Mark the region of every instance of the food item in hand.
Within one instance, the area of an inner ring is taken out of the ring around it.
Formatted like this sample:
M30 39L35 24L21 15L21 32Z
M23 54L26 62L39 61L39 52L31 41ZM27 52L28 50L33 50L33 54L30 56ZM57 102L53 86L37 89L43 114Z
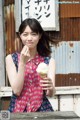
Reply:
M48 69L48 65L43 62L39 64L36 70L39 74L41 78L43 78L47 77Z

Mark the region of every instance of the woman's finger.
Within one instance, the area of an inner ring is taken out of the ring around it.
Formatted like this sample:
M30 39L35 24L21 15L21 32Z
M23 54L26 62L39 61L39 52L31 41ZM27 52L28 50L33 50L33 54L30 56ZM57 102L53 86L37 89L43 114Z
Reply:
M24 54L27 48L27 46L24 46L21 52L21 54Z
M26 46L25 45L21 52L22 55L27 56L29 57L30 55L29 50L30 49Z
M44 91L45 90L52 89L53 87L53 85L51 79L43 79L45 80L41 80L40 83Z

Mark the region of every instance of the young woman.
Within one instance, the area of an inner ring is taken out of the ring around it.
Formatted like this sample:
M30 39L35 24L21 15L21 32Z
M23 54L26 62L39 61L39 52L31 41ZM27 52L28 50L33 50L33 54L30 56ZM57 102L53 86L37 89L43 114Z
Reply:
M23 47L20 53L16 52L17 53L9 54L6 58L6 68L10 84L12 88L13 93L10 104L9 109L10 112L32 112L49 111L53 111L53 109L50 103L47 98L47 96L51 96L50 97L55 93L55 60L52 58L51 57L50 42L52 42L49 38L49 37L42 28L40 24L36 19L32 18L27 18L29 19L25 19L21 24L18 31L21 42L22 40L23 46ZM41 62L44 62L49 65L48 76L43 79L42 80L36 70L38 66ZM42 82L45 80L45 83Z

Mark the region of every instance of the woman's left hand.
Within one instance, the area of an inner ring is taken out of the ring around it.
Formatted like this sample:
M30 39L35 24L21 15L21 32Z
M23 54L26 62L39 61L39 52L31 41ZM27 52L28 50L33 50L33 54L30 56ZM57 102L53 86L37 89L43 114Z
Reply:
M51 79L47 77L45 77L45 78L40 80L40 85L42 86L43 90L48 90L53 89L53 84Z
M46 95L50 97L54 96L53 95L53 93L55 93L52 80L50 78L46 77L45 78L40 80L40 84L42 87L42 89L46 91Z

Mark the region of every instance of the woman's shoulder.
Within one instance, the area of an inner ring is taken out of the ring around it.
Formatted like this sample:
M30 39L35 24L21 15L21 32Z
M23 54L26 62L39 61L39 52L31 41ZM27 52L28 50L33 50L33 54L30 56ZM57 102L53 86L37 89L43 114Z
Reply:
M10 60L11 58L11 54L9 54L6 56L6 60Z
M10 68L8 67L12 66L12 59L11 54L8 54L5 59L6 67Z
M6 57L6 61L11 60L15 58L17 58L17 53L11 53L13 54L8 54Z
M13 62L15 64L17 71L18 69L18 54L16 53L11 53L13 54L8 54L6 57L6 65L10 65L8 66L13 65Z
M50 61L54 61L55 63L55 59L52 57L51 56Z
M55 59L52 57L51 56L49 63L49 64L53 65L57 64L55 62Z
M52 57L44 57L44 61L47 65L48 64L51 62L55 62L55 59Z

